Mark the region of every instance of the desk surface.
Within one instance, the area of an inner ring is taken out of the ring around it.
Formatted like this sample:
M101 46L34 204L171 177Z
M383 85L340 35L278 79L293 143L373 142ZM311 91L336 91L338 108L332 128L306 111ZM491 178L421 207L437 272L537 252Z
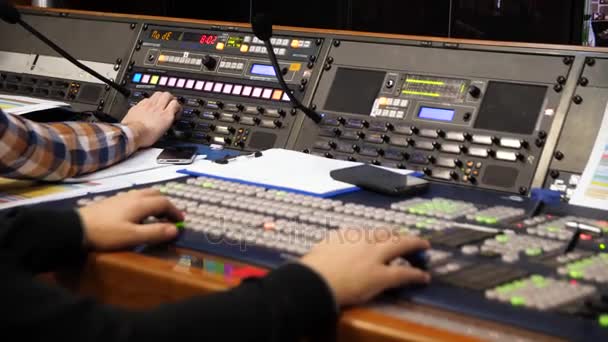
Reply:
M106 303L129 308L149 308L159 304L185 298L190 296L208 294L238 285L239 281L238 277L228 277L209 268L210 264L237 269L248 265L222 258L182 249L170 248L150 255L128 252L92 254L82 272L78 274L62 274L57 277L60 283L78 293L93 296ZM386 304L379 300L368 305L344 310L339 323L340 341L474 341L493 340L516 341L557 341L556 339L503 325L471 318L410 303L402 302Z

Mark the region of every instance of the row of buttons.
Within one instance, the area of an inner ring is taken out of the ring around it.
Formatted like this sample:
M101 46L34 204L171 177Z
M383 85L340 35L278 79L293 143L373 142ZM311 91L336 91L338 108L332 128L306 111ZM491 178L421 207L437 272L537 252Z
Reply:
M132 83L156 85L174 88L192 89L199 91L211 92L221 94L231 95L279 101L289 101L289 97L280 89L276 89L248 86L236 84L198 80L164 76L137 73L132 76Z
M202 65L202 59L200 58L179 57L175 56L168 55L164 55L160 54L158 58L158 62L163 63L173 63L178 64L195 65L199 66Z
M289 39L279 38L271 38L270 41L272 45L279 46L283 46L285 47L290 46L295 49L296 48L309 48L312 46L312 42L309 40L299 40L295 39L291 40L291 44ZM246 36L245 35L244 40L245 44L251 42L254 44L264 44L264 42L256 37Z
M372 122L371 123L364 120L356 119L333 118L327 117L322 121L321 125L332 126L338 126L341 124L349 128L382 127L381 131L386 131L391 130L398 134L403 134L410 135L414 133L422 137L432 138L436 139L441 137L446 140L462 142L468 140L475 144L484 145L492 145L495 143L501 147L517 149L526 148L528 145L526 141L510 138L500 138L484 135L472 135L468 133L453 131L445 132L441 130L431 129L419 129L413 126L398 125L394 125L390 123ZM381 110L382 115L388 114L389 117L400 117L404 112Z
M244 69L244 63L240 62L235 62L223 61L221 62L220 63L219 68L223 69L242 70Z
M254 53L267 54L268 51L266 47L262 46L253 46L249 48L248 49L247 45L243 45L242 47L241 45L241 52L247 52L247 50L250 52ZM274 53L277 55L284 56L286 53L286 49L284 48L273 48Z

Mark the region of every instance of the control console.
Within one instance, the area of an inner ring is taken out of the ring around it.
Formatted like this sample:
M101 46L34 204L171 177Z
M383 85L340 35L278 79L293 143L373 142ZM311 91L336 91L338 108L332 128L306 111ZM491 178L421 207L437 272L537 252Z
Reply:
M251 33L238 30L202 29L187 29L153 25L144 25L136 46L126 83L133 92L128 105L134 105L156 91L168 91L178 97L184 108L180 119L174 125L169 137L181 141L223 146L239 150L252 151L285 146L298 117L288 97L280 87L269 59L267 50L263 43ZM297 37L278 33L271 41L285 80L295 96L302 101L306 101L309 85L318 72L316 63L324 39L309 37Z
M562 95L562 90L570 69L571 57L477 51L350 41L337 42L329 52L313 102L325 116L319 127L307 121L297 140L295 149L328 157L423 171L429 179L445 182L521 194L528 193L549 132Z

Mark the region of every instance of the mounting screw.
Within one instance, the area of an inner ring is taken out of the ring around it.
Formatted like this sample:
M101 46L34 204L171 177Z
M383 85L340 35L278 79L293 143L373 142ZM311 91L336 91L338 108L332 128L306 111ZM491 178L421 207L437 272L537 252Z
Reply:
M315 42L316 45L318 46L322 44L322 40L321 38L317 38Z
M335 47L339 47L341 43L341 41L339 40L334 40L333 42L333 46Z
M328 64L332 64L334 62L334 58L330 56L328 57L327 57L326 61Z
M575 95L573 98L573 102L578 105L579 103L580 105L583 101L583 98L579 95Z
M553 88L555 92L559 93L560 92L563 90L563 86L560 84L555 84Z
M574 57L568 56L569 57L564 57L563 59L563 63L566 65L571 65L574 60Z
M579 80L579 85L583 86L583 87L588 85L589 81L586 77L581 77Z
M324 66L324 70L327 71L329 71L331 69L331 65L329 64L325 64Z
M130 27L132 30L136 28L136 24L135 23L131 23L130 26Z
M565 157L563 153L560 151L556 151L554 155L555 159L557 159L559 161L563 160L564 156Z
M585 64L589 66L594 66L595 62L595 59L591 57L586 57L585 60Z
M564 84L565 84L567 80L564 76L561 75L557 77L557 81L558 83L563 85Z
M528 188L523 186L519 188L519 192L521 195L525 195L528 191Z
M560 175L560 172L557 170L551 170L550 175L553 179L557 179Z
M143 29L144 31L148 29L148 24L144 24L143 27Z
M115 63L119 65L122 64L122 58L118 57L120 58L117 58Z

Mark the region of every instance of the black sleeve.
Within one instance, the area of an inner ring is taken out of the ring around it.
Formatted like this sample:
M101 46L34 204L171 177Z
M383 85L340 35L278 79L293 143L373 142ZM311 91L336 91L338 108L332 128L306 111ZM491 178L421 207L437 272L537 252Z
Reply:
M13 333L25 340L58 340L103 342L118 341L272 341L283 342L298 341L307 336L311 341L330 340L334 335L337 319L337 312L331 291L319 275L307 267L297 263L287 264L258 279L247 279L239 287L207 296L199 296L168 304L146 311L129 311L100 304L91 299L78 297L64 290L36 280L32 277L30 269L42 269L65 263L70 255L78 255L77 241L81 240L82 233L68 230L74 228L64 222L65 233L53 229L47 230L46 225L32 226L24 231L41 236L30 239L15 231L21 227L3 225L10 239L2 239L3 244L0 250L0 311L0 325L6 335ZM64 213L65 217L59 219L55 213L55 222L66 220L72 214ZM35 219L23 218L12 222L30 222ZM7 241L13 242L9 248L5 248ZM53 233L65 236L52 238ZM15 243L22 243L24 247L17 247ZM65 249L60 248L62 243L66 244Z
M32 273L39 273L59 269L65 266L73 265L81 261L86 254L83 248L83 233L81 227L80 215L74 210L22 209L18 208L9 211L0 217L0 251L11 258L22 269Z

